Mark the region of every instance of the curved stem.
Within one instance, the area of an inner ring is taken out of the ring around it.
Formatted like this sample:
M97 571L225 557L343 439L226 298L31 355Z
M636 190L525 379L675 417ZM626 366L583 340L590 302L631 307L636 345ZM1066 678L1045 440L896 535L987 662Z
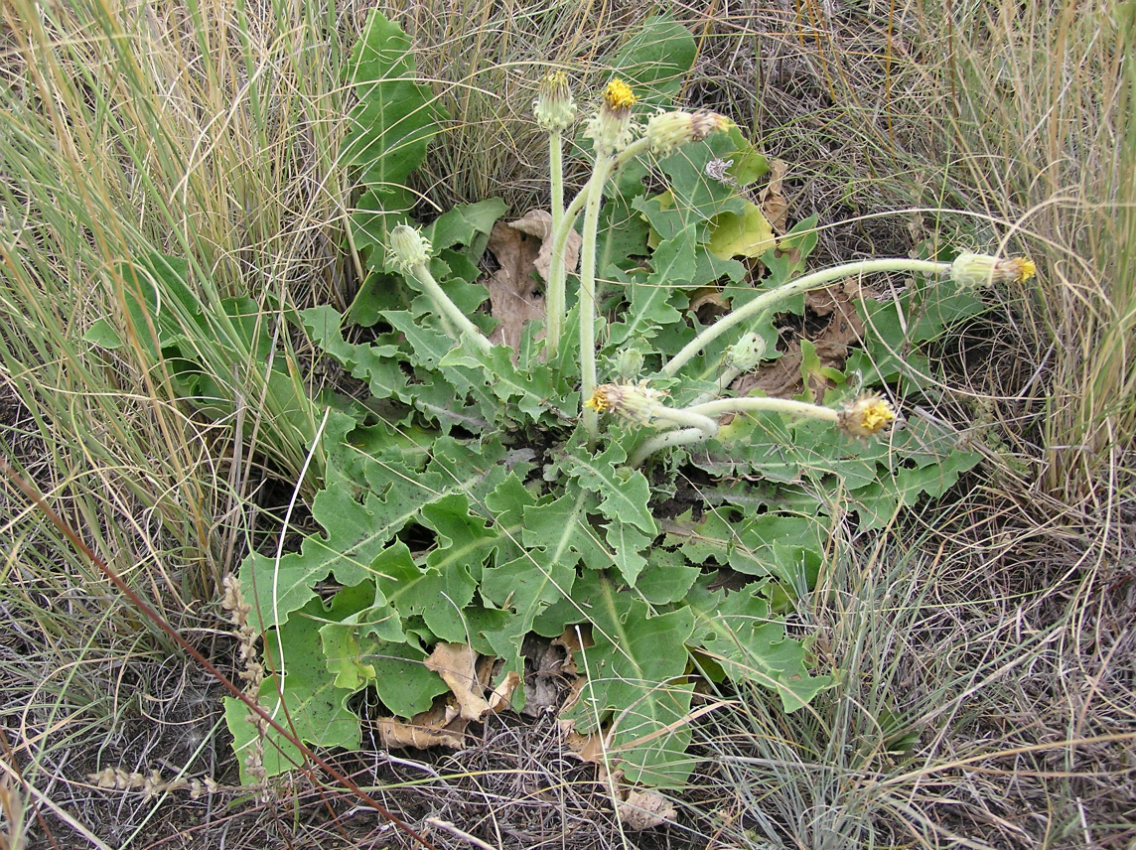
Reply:
M568 270L566 264L565 254L568 238L580 213L584 208L597 182L595 170L589 179L564 210L563 203L562 148L556 137L551 143L550 154L552 201L552 246L546 305L546 349L550 359L558 352L566 310L566 283ZM612 158L612 167L600 182L602 191L602 184L614 169L650 149L645 137L632 143ZM558 218L557 210L563 210Z
M939 274L951 271L951 263L893 258L848 263L817 271L763 294L704 329L663 367L661 374L668 377L673 376L705 347L728 330L793 295L824 286L843 277L875 273L898 272L908 272L928 274Z
M658 435L644 442L629 459L630 466L638 466L652 454L665 448L702 442L715 436L719 430L717 421L711 417L733 412L747 412L766 411L815 418L835 424L838 420L838 412L831 408L795 400L764 397L745 397L714 400L679 410L668 409L667 413L657 413L655 417L680 422L679 414L684 414L682 424L690 424L695 426ZM711 430L698 426L694 417L708 421L714 426Z
M657 435L644 442L632 455L628 460L628 464L633 467L639 466L650 456L656 452L665 448L702 442L710 438L701 430L697 428L688 428Z
M408 273L418 282L437 308L445 324L456 326L459 332L466 334L481 352L489 352L492 346L488 339L454 303L444 292L424 263L419 263L410 268ZM446 329L452 332L451 327Z
M652 419L671 423L677 426L697 429L705 435L707 439L718 432L718 423L709 416L689 408L682 409L660 406L652 411Z

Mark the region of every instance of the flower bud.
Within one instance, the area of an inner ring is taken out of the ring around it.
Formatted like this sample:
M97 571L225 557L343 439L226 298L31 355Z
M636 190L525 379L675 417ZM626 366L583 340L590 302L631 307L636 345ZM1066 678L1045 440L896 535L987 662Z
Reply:
M1032 260L1022 257L1003 259L988 255L969 253L962 253L953 261L951 275L963 288L974 289L985 287L995 283L1024 282L1035 276L1036 266Z
M702 110L693 113L677 110L658 113L649 119L646 134L652 153L658 156L666 156L679 147L693 141L700 141L706 138L713 132L726 129L729 125L729 120L720 114Z
M645 360L644 352L635 347L620 348L615 358L614 368L617 375L621 378L627 380L635 378L642 373Z
M543 129L550 132L559 132L567 128L575 118L576 106L573 100L565 71L556 71L546 75L540 82L537 96L532 106L538 125Z
M632 139L634 132L631 120L631 107L639 100L628 85L617 79L612 79L605 88L599 110L588 123L586 135L594 141L596 153L601 156L611 156L624 148Z
M737 369L741 372L748 372L754 369L764 358L766 351L766 345L763 339L756 333L750 332L742 336L728 351L726 357L727 365Z
M399 224L391 230L389 238L387 258L388 262L404 273L419 265L428 264L432 249L431 243L414 228L404 224Z
M837 426L843 431L851 436L860 438L872 436L888 428L895 422L897 415L892 405L878 393L865 393L839 411L837 418Z
M600 413L610 412L636 424L643 425L650 425L665 407L663 400L668 394L664 391L652 389L643 384L603 384L597 386L591 398L586 401L584 405Z

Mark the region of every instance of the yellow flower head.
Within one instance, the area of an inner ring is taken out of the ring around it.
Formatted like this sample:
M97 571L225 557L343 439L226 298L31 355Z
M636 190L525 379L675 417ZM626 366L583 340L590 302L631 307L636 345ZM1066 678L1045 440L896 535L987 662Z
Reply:
M969 253L962 253L953 261L951 275L964 288L975 289L997 283L1022 283L1036 276L1036 264L1028 258L1018 257L1003 259L988 255Z
M897 417L896 411L890 403L877 393L867 393L860 396L838 413L837 424L840 429L851 436L859 438L866 438L882 432L893 424Z
M612 156L631 143L635 130L632 123L631 107L639 100L626 83L614 78L605 88L599 109L590 120L586 129L586 135L594 141L596 152L602 156Z
M599 413L610 412L622 418L639 425L647 425L652 423L663 409L663 399L668 395L665 391L653 389L643 384L609 384L600 385L596 387L591 398L584 402L585 406Z
M617 78L611 80L605 88L603 98L605 106L613 112L627 112L639 99L627 84Z
M1006 262L1013 268L1018 282L1024 282L1029 280L1036 275L1036 264L1029 258L1020 257L1011 259Z
M584 406L602 414L608 410L613 406L609 393L614 387L606 384L597 386L594 391L592 397L584 402Z

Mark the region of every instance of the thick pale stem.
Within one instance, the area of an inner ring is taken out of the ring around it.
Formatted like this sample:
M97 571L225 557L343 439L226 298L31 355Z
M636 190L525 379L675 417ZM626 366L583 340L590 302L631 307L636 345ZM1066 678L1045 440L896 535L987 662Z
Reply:
M813 418L834 423L838 421L838 412L833 409L806 402L788 399L765 397L746 397L719 399L683 409L688 413L706 416L719 416L726 413L767 411Z
M567 272L564 254L567 235L562 240L558 238L565 224L562 152L563 140L561 131L552 131L550 135L550 171L552 251L546 301L546 347L549 359L554 358L558 352L566 310L566 295L565 291Z
M597 309L595 286L596 249L599 213L603 196L603 187L614 166L614 159L610 157L600 157L595 164L592 177L589 182L590 190L585 203L580 264L579 324L581 381L581 406L583 423L590 439L595 440L599 433L597 412L583 404L593 396L596 387L595 328Z
M723 317L702 331L664 366L660 373L670 378L705 347L731 328L756 316L784 299L809 290L822 287L834 281L845 277L877 273L904 272L928 274L941 274L951 271L951 263L914 260L902 258L890 258L849 263L818 271L788 283L756 298L737 310Z
M544 334L548 342L549 357L553 356L559 346L563 325L563 320L568 313L566 291L568 276L568 268L565 263L565 252L568 246L568 236L576 224L576 220L588 199L592 197L592 189L597 181L594 172L572 200L557 222L556 211L563 206L563 176L557 177L556 164L560 147L553 141L551 162L553 166L552 189L552 262L549 272L549 296L545 306L548 313L545 322L549 330ZM648 150L648 144L644 138L629 144L616 155L614 169ZM552 323L556 324L556 335L553 339ZM558 189L561 200L557 202Z
M444 292L424 263L420 263L411 267L408 273L418 282L434 303L445 323L456 327L459 333L465 333L481 352L489 352L493 345Z
M650 456L656 452L665 448L702 442L710 438L701 429L695 428L687 428L658 435L644 442L629 459L628 464L633 467L639 466Z
M716 421L705 414L689 408L684 409L661 407L653 411L653 419L671 423L680 427L695 428L702 432L707 439L715 435L719 429Z
M717 420L709 418L732 412L748 412L767 411L813 418L836 424L838 420L838 411L825 407L795 400L761 397L748 397L715 400L679 410L668 410L666 414L656 414L658 418L696 426L655 436L643 443L628 461L633 466L638 466L651 455L664 448L698 443L713 438L718 432ZM695 418L705 420L713 425L712 430L700 425ZM680 421L678 414L684 415L686 421Z

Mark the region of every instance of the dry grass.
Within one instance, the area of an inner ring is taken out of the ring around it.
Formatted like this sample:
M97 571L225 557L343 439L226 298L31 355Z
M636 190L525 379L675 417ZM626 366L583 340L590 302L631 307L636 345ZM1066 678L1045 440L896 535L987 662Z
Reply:
M624 833L587 767L566 759L546 722L489 726L467 752L417 761L370 751L338 762L439 847L495 847L998 848L1125 848L1136 842L1136 582L1134 477L1136 264L1136 82L1133 8L1107 2L831 4L810 0L743 14L725 2L680 11L699 38L699 62L683 98L731 113L769 152L789 161L792 212L821 214L823 260L955 246L1029 251L1042 269L1035 286L1001 293L995 318L943 351L954 404L937 412L952 421L980 420L989 460L946 510L902 518L894 536L866 539L840 531L820 585L796 616L840 684L808 710L786 717L755 693L696 730L707 765L680 800L680 825L640 836ZM245 424L202 422L177 403L167 373L135 344L107 357L79 340L96 318L121 312L121 260L158 249L189 258L196 279L220 296L251 294L270 323L288 306L350 301L355 270L339 251L351 180L337 160L348 96L337 73L370 3L301 3L96 4L2 0L0 176L0 433L4 456L129 583L210 657L231 663L234 643L215 607L217 578L241 559L258 510L291 495L261 468L272 432L254 400L240 408ZM182 658L5 483L0 484L1 604L8 626L1 641L0 847L403 846L407 842L333 786L301 780L259 803L228 787L194 800L185 793L98 789L86 776L103 769L236 781L219 720L216 685ZM455 118L420 185L425 209L500 194L518 210L541 201L544 154L527 116L537 65L561 63L588 79L604 53L646 10L614 3L385 4L421 47L421 65Z

